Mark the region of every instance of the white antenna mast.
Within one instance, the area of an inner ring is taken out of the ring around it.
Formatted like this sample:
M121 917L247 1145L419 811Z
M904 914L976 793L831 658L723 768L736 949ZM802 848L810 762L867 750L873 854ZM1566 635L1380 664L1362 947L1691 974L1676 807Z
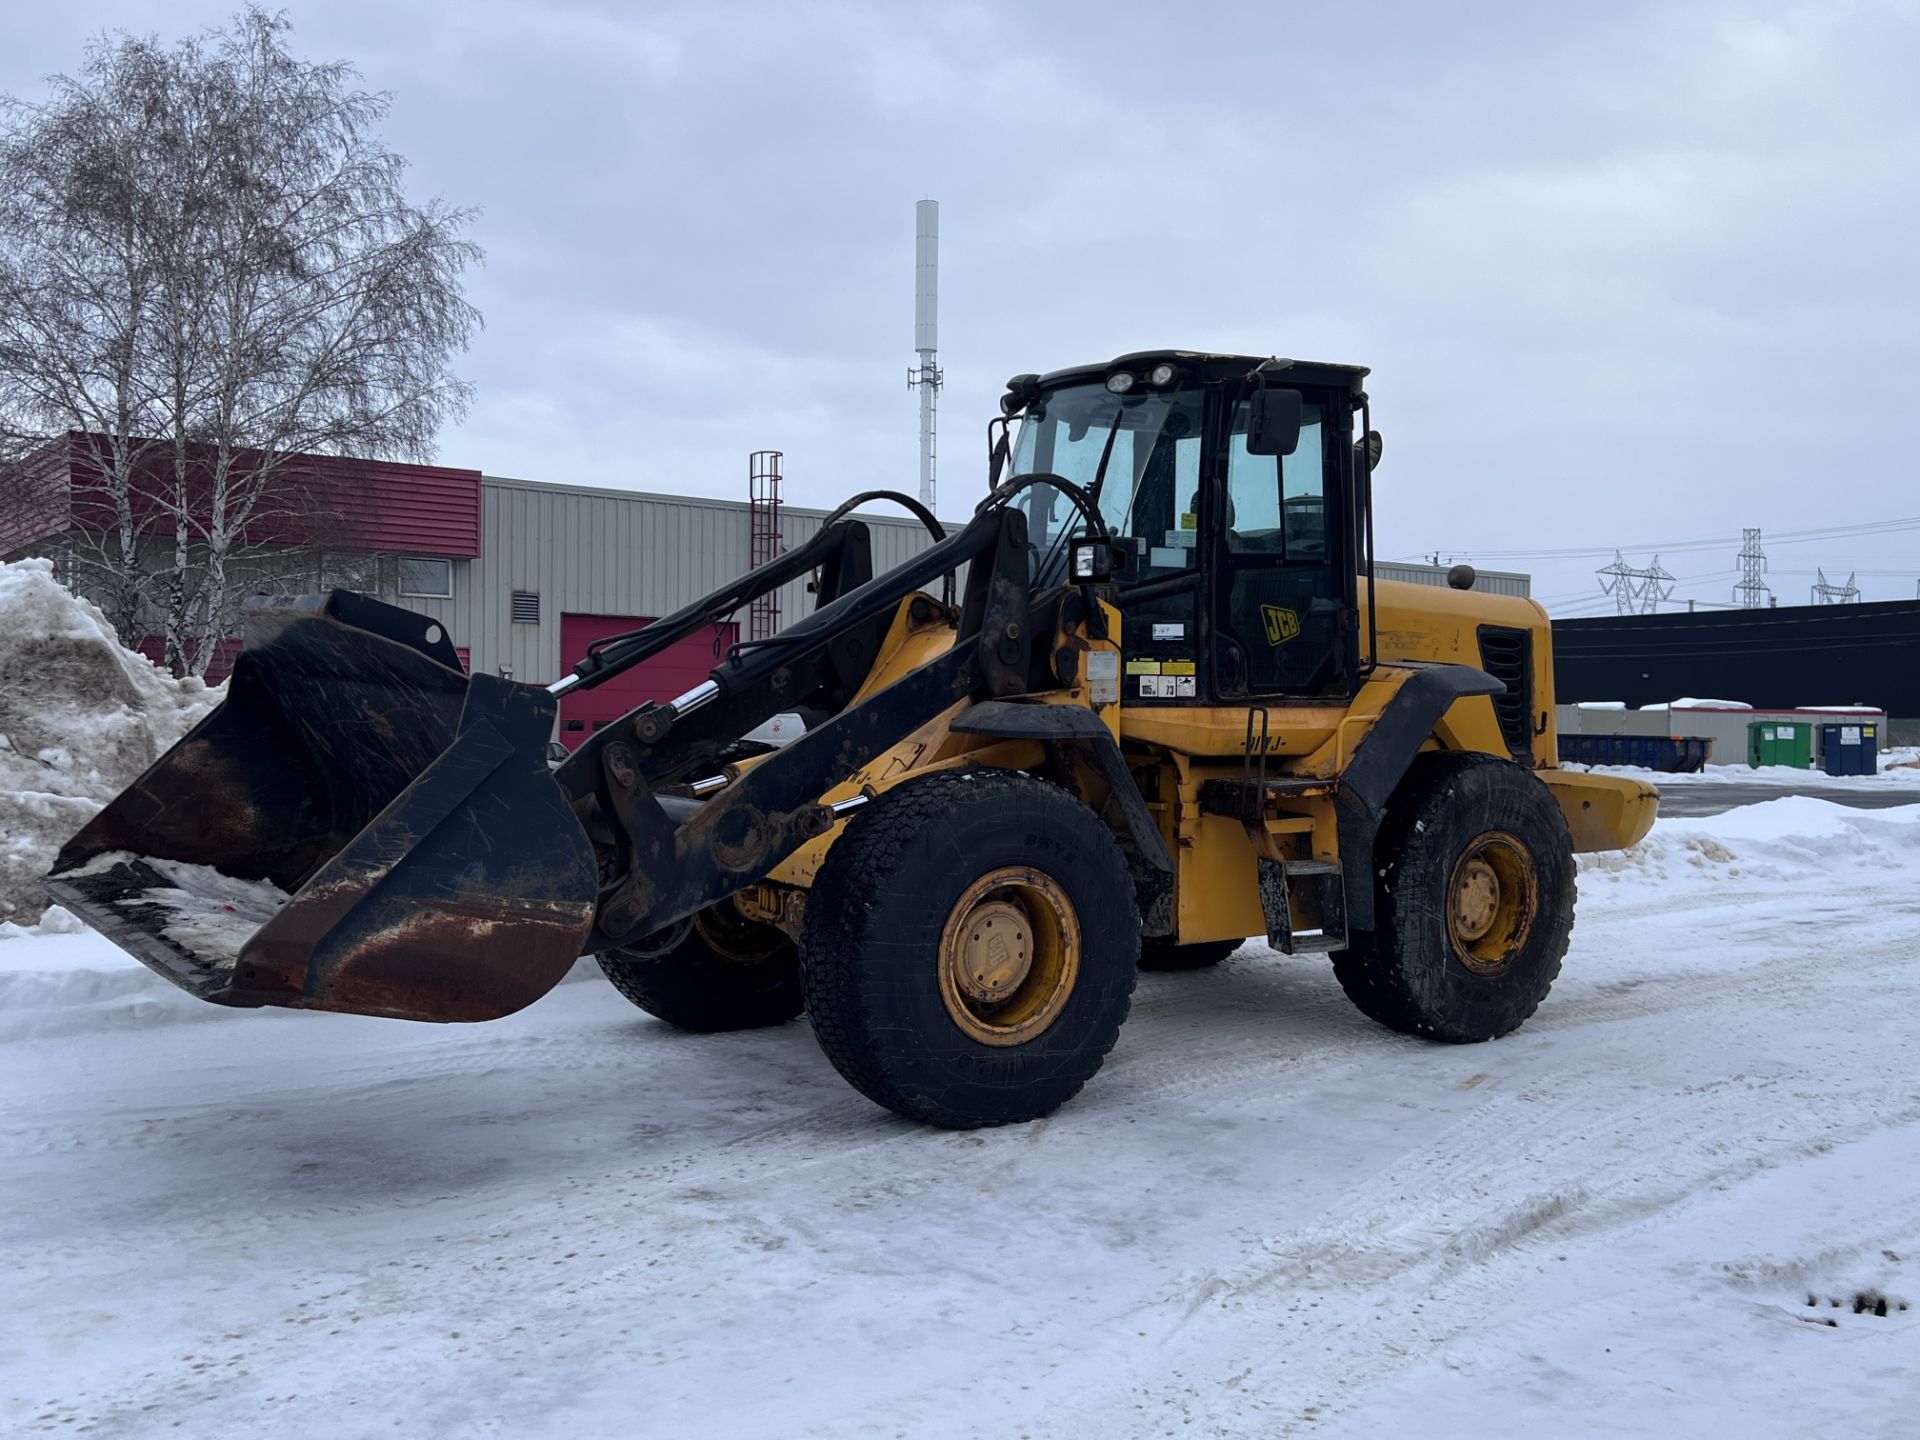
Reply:
M926 198L916 203L916 232L915 345L919 365L908 370L908 388L920 390L920 472L919 499L931 510L935 509L937 393L943 384L943 375L937 363L937 319L939 202Z

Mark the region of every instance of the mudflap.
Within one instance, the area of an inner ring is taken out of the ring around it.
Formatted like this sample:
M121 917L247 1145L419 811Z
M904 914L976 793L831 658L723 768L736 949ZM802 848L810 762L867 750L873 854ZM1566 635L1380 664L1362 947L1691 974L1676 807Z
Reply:
M182 989L218 1004L328 1010L430 1021L483 1021L517 1011L554 987L578 956L592 926L597 874L591 845L545 761L557 701L540 689L487 676L467 678L417 632L438 635L421 616L356 599L346 614L335 604L283 607L250 629L224 704L67 844L46 884L56 899Z

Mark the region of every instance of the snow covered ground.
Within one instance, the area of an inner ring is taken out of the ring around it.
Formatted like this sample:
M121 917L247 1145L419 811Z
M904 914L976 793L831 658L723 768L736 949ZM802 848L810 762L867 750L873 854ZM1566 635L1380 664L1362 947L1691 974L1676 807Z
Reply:
M1053 1120L977 1135L923 1131L874 1109L833 1075L802 1024L721 1038L676 1035L586 977L513 1019L471 1029L288 1013L231 1014L176 993L91 935L14 933L0 944L0 1431L115 1436L732 1436L1527 1435L1913 1436L1920 1402L1920 805L1867 812L1791 796L1700 820L1663 821L1636 852L1589 862L1566 974L1536 1019L1506 1042L1442 1049L1380 1031L1347 1006L1323 961L1286 961L1253 944L1216 972L1143 976L1134 1016L1101 1077Z

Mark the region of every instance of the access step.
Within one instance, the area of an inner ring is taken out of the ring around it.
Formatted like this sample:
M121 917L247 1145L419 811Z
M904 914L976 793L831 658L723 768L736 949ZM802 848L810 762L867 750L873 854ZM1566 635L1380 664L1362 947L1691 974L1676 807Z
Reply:
M1286 954L1322 953L1345 948L1347 941L1345 893L1341 867L1337 862L1317 859L1292 859L1279 863L1262 857L1258 862L1260 896L1270 949ZM1317 913L1323 922L1320 930L1293 933L1291 899L1298 888L1312 913Z

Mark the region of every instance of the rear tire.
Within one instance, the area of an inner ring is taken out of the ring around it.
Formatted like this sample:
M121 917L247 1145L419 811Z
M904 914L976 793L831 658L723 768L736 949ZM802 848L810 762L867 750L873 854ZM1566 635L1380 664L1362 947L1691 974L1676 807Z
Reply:
M1244 940L1222 940L1183 945L1174 944L1164 940L1142 938L1139 967L1142 971L1186 971L1212 967L1222 962L1243 944Z
M1575 868L1569 831L1556 801L1537 777L1514 763L1481 754L1430 752L1418 757L1393 795L1374 848L1376 927L1333 956L1335 974L1352 1002L1372 1019L1395 1030L1452 1043L1476 1043L1511 1033L1533 1014L1558 975L1572 929L1575 898Z
M1081 802L1052 784L1018 772L938 773L891 789L858 812L829 853L810 894L800 952L804 999L818 1042L838 1072L871 1100L911 1119L946 1128L974 1128L1031 1120L1050 1113L1071 1098L1099 1069L1129 1011L1139 944L1132 883L1119 848L1102 822Z
M792 1020L802 1012L797 949L782 931L741 918L729 900L696 914L684 939L664 954L645 958L620 949L604 952L596 957L604 973L622 995L644 1011L684 1031L708 1033L769 1026Z

